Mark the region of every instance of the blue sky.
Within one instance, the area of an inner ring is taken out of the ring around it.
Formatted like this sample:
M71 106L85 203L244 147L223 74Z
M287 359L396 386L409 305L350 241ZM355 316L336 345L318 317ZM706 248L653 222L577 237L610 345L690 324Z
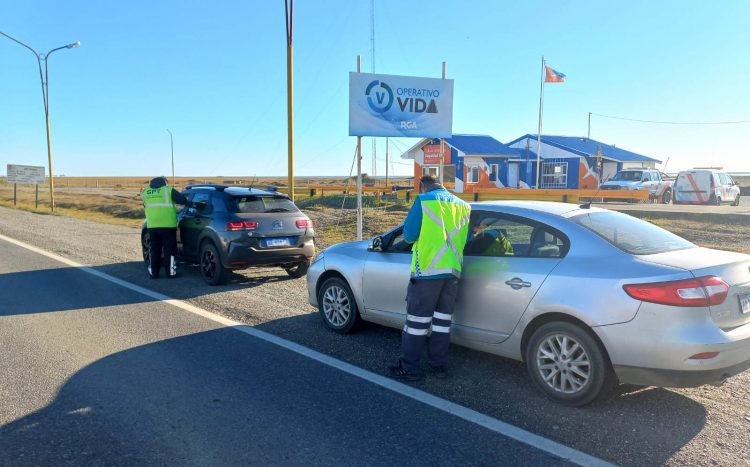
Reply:
M50 104L55 173L69 175L143 175L170 173L168 127L174 134L177 175L286 175L286 54L283 0L190 2L173 0L120 2L3 0L0 29L42 52L80 39L81 48L56 52L50 59ZM684 121L750 120L750 94L747 90L750 4L744 0L716 2L652 1L576 1L476 2L375 0L375 71L380 73L440 77L442 61L447 61L449 77L455 79L454 133L490 134L504 143L537 129L540 59L543 53L551 66L567 75L569 82L545 87L545 134L586 135L588 112L651 120ZM348 133L348 72L355 70L357 54L362 54L364 71L371 71L369 0L296 0L294 30L296 175L348 175L356 142ZM750 171L750 124L686 126L643 124L592 117L592 138L669 162L668 171L711 163L735 171ZM35 58L29 51L0 36L0 164L47 165L41 92ZM371 173L371 143L365 143L363 168ZM397 159L392 168L398 173L411 173L411 166ZM384 174L384 145L380 141L378 175ZM393 147L409 147L416 141L402 138Z

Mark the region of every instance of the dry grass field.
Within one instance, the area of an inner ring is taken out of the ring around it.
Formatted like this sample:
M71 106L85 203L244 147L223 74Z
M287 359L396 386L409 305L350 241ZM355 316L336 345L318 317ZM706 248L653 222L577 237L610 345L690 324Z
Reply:
M143 221L143 209L138 193L148 181L148 177L110 177L106 178L84 177L66 177L56 181L56 198L57 214L99 222L139 227ZM338 242L356 239L356 198L352 195L331 195L322 197L309 198L309 190L302 189L298 192L297 203L315 222L318 245L322 248ZM746 233L746 227L741 225L712 223L693 220L679 220L659 218L655 214L645 219L702 246L732 250L750 254L750 237ZM365 196L364 201L363 236L368 239L402 223L409 206L402 200L380 199L375 196ZM34 187L18 185L17 208L49 215L49 194L45 187L39 187L39 207L35 208ZM346 185L347 178L314 178L296 181L298 187L314 185ZM13 187L0 179L0 206L13 207ZM178 178L177 187L193 183L217 183L230 184L230 178ZM255 186L283 186L287 180L279 178L265 178L256 181ZM410 181L406 179L398 179L393 184L410 185Z

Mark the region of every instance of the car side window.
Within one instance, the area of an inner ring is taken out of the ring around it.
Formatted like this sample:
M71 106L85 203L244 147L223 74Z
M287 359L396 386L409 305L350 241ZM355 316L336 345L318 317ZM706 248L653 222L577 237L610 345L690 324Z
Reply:
M403 233L403 228L398 233L391 238L389 243L384 251L391 253L411 253L412 249L412 245L404 240Z
M206 215L212 212L211 198L210 193L196 193L192 199L192 203L198 213L202 215ZM208 204L203 208L198 207L198 203L200 203L205 200Z
M528 257L560 258L566 254L568 249L567 239L553 229L530 220L490 212L474 211L471 216L469 238L464 252L465 256Z

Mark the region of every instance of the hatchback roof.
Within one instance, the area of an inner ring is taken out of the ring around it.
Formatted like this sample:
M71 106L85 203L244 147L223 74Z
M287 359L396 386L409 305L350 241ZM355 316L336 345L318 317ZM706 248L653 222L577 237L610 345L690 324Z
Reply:
M233 196L251 195L260 196L264 196L289 197L286 195L275 191L275 187L270 187L266 190L256 189L258 188L237 186L229 187L225 185L213 184L193 184L185 187L185 189L195 190L200 189L212 190L224 192Z

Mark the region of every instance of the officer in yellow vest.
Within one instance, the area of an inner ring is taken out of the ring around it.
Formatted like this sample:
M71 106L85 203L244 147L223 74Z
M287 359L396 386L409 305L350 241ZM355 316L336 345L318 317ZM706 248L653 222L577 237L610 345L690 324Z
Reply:
M402 332L401 353L398 364L389 368L394 378L415 381L421 379L420 361L424 347L427 342L429 363L435 376L441 378L447 377L447 363L451 321L457 294L458 280L461 274L464 248L467 242L470 211L469 205L449 192L432 176L423 176L420 180L420 192L406 218L403 233L405 241L413 243L412 254L411 277L407 292L407 311L406 322Z
M141 195L143 201L150 241L150 263L148 267L149 276L153 279L157 279L162 265L162 253L165 260L165 270L167 277L176 277L176 233L178 225L176 204L186 205L187 201L186 197L172 187L168 186L166 177L158 177L151 180L149 186L142 191Z

